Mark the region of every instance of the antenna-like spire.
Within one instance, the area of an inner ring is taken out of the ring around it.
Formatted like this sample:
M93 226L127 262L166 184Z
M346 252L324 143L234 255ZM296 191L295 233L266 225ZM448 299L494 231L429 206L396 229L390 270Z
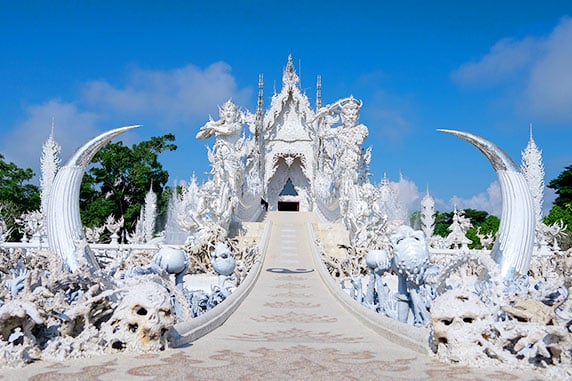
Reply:
M529 126L530 130L530 139L532 142L533 138L533 132L532 134L533 125L534 124L530 123L530 128Z
M260 124L262 120L263 108L263 95L264 81L263 74L259 74L258 89L258 99L256 116L256 120L257 124Z
M322 106L322 98L321 89L322 91L321 75L318 75L317 77L316 90L316 111L318 111Z

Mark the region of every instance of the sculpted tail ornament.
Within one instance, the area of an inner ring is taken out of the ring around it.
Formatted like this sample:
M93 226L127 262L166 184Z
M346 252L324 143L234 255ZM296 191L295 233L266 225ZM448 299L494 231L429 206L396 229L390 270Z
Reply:
M535 214L533 200L525 179L519 168L505 152L493 143L479 136L470 133L452 130L446 130L440 129L439 131L460 137L475 146L487 157L497 174L500 185L502 198L502 209L500 227L492 253L493 259L501 266L501 273L504 278L511 277L516 272L522 275L527 273L532 255L535 225Z
M108 131L95 137L80 147L58 172L54 180L48 201L47 216L47 225L48 243L51 251L61 256L65 267L68 271L75 272L80 268L80 257L84 257L90 267L95 269L99 267L89 252L89 248L85 243L83 228L80 217L79 198L81 181L86 168L97 152L115 136L140 126L127 126Z

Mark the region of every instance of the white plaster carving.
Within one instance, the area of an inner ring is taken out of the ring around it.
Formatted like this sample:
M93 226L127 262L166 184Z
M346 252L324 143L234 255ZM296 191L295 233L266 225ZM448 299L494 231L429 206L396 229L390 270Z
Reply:
M170 294L164 286L153 281L139 282L131 286L114 312L109 322L109 329L112 339L110 344L113 349L126 349L132 351L138 351L161 350L165 348L167 343L167 337L169 330L175 323L175 317Z
M519 168L507 154L490 141L476 135L464 132L449 130L439 130L459 137L474 145L484 154L491 163L497 174L501 188L502 204L501 223L493 251L493 256L502 269L503 276L512 277L515 272L522 275L527 273L532 254L534 239L535 211L532 197L526 181Z
M40 181L41 193L41 211L45 214L47 210L49 196L52 186L54 180L61 163L60 155L61 147L54 139L54 127L53 125L49 136L42 148L42 154L40 159L41 165L41 177Z
M427 241L430 242L433 236L434 229L435 223L435 203L428 190L427 190L426 194L421 201L420 220L422 230L425 234Z
M76 152L57 173L49 197L47 216L48 240L50 249L62 257L65 266L70 272L78 271L80 264L78 257L83 257L89 267L96 269L98 266L86 246L82 246L80 242L85 241L84 233L80 218L79 207L79 196L81 181L86 167L99 149L116 136L139 126L129 126L112 130L97 136L82 146Z

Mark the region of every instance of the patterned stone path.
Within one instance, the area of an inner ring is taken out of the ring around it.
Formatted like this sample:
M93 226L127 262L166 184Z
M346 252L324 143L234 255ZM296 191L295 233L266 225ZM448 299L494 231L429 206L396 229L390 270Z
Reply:
M358 380L376 379L407 380L457 379L462 380L523 379L523 375L499 371L448 366L429 357L394 344L363 325L342 307L330 293L315 270L310 249L310 239L306 226L308 214L281 212L268 215L273 223L269 245L262 272L255 287L235 313L219 328L184 348L171 349L155 354L121 354L55 363L38 363L19 370L0 370L0 377L7 379L58 380L92 379L107 380L160 380L164 379L183 380Z

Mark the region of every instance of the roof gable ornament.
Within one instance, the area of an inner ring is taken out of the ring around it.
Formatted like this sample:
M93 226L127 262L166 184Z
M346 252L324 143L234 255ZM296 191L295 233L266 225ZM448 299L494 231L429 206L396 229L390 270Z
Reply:
M283 87L287 89L290 91L294 89L299 82L299 78L295 71L292 58L292 57L291 53L288 57L288 62L286 67L283 73L283 77L282 79L283 83Z

